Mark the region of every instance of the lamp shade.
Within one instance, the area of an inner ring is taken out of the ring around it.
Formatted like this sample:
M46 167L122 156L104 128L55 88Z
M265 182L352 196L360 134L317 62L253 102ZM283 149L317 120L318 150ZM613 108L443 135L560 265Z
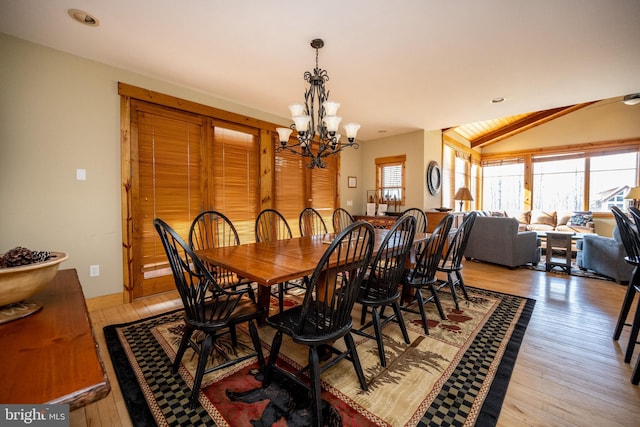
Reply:
M631 187L629 191L624 197L624 199L639 200L640 200L640 187Z
M465 201L473 201L473 198L468 188L466 187L460 187L456 192L453 198L454 200Z

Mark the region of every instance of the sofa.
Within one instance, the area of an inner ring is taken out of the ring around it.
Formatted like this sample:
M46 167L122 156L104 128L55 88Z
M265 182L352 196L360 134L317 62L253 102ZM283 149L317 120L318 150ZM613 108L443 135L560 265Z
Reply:
M516 268L522 265L530 264L537 265L541 258L540 240L535 231L520 231L518 219L511 217L478 216L471 231L464 255L466 259L472 259L502 265L511 268Z
M479 215L497 217L515 217L518 221L520 231L550 231L571 232L585 234L591 234L595 233L595 229L592 212L588 211L567 211L563 212L557 211L528 210L526 211L479 211Z
M632 274L633 266L623 261L626 254L618 228L614 226L612 238L596 235L585 235L582 239L578 240L576 245L578 250L576 262L579 268L583 270L590 270L594 272L611 278L620 283L628 283Z

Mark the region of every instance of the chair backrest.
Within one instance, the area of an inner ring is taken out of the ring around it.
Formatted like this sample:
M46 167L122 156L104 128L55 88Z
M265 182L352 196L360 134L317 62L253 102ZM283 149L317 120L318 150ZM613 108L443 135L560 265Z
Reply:
M399 219L407 215L412 216L416 219L416 233L426 233L428 221L425 213L422 209L416 208L409 208L403 212Z
M625 251L627 255L626 259L632 263L640 263L640 234L636 225L632 221L624 212L615 206L612 206L611 209L615 219ZM631 213L635 218L635 215L632 211Z
M231 221L223 214L217 211L206 211L199 214L194 220L191 225L189 235L189 244L191 248L195 250L240 245L240 240L237 232Z
M425 283L435 280L435 276L438 267L442 259L444 244L448 240L449 234L453 221L453 215L447 214L439 223L434 230L428 240L421 245L420 250L417 256L415 268L410 272L408 278L410 281L418 277Z
M237 306L244 292L239 291L229 292L219 287L212 275L205 267L201 260L194 254L192 250L174 230L161 219L154 219L154 226L160 237L170 264L176 286L184 305L186 319L196 325L207 323L210 326L223 325Z
M384 301L399 297L399 290L398 285L405 270L406 261L411 250L415 234L416 224L416 218L410 215L399 219L389 231L381 244L377 254L371 263L367 278L362 283L359 297L360 301Z
M306 208L301 211L299 218L299 227L301 236L310 236L323 234L327 234L327 228L325 223L322 217L315 209L311 208Z
M255 237L257 242L267 242L288 239L292 238L292 233L287 221L281 213L273 209L264 209L258 216L255 223Z
M474 211L467 213L462 223L457 229L449 244L447 251L442 262L447 264L451 268L460 268L461 266L463 256L474 224L478 214Z
M189 245L193 251L211 248L233 246L240 245L240 240L237 232L231 221L223 214L217 211L205 211L198 215L191 224L189 235ZM219 285L225 288L238 284L238 277L233 273L219 266L210 264L202 259L203 263L212 274Z
M347 225L351 224L355 221L349 212L342 208L338 208L333 211L332 220L335 234L341 232Z
M347 226L332 242L319 261L307 285L302 307L300 322L294 329L294 335L323 342L332 337L340 337L350 330L352 323L351 312L356 300L361 282L370 262L375 236L374 229L368 222L359 221Z

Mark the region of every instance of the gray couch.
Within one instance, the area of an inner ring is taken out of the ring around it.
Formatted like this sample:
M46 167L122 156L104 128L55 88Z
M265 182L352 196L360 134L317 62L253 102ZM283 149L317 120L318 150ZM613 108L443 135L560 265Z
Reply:
M586 235L580 240L578 240L576 246L578 250L576 260L578 267L584 270L590 270L594 272L611 278L620 283L627 283L630 279L634 267L624 261L626 254L618 228L614 227L612 238L596 235Z
M519 224L517 218L478 216L472 229L465 252L465 258L488 262L513 268L530 263L536 265L541 259L540 240L535 231L518 231Z

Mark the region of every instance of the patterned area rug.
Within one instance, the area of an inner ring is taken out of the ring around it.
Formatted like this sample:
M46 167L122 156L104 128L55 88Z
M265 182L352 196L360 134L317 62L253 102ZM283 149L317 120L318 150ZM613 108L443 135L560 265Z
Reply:
M417 315L403 312L412 344L405 344L396 323L384 327L387 368L380 367L375 341L354 335L368 386L368 392L361 391L351 363L342 361L322 375L325 425L364 426L492 426L496 423L520 345L534 306L534 300L478 289L470 288L470 301L461 301L460 310L456 310L448 292L440 294L448 320L440 320L432 304L428 304L430 334L425 336ZM122 325L112 325L104 328L108 348L132 422L137 426L155 425L284 426L309 425L308 393L283 379L277 380L267 387L262 387L261 376L255 359L206 375L199 398L200 405L194 410L188 409L188 400L197 358L188 350L178 374L171 374L171 366L182 332L182 313L178 311ZM280 361L295 370L306 364L307 349L284 339ZM269 351L273 330L265 324L259 331L266 357ZM211 363L217 363L222 354L231 351L230 344L221 338L218 352L213 353ZM239 352L252 347L248 335L239 331ZM353 319L360 319L356 309Z

